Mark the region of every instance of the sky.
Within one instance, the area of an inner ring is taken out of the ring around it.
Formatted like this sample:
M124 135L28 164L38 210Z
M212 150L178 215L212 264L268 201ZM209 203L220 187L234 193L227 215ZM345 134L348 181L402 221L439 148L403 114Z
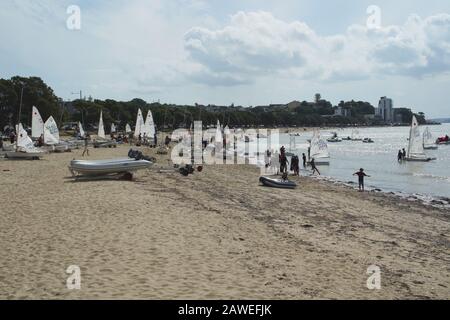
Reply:
M234 105L250 106L306 100L311 101L317 92L334 104L352 99L368 101L376 107L381 96L393 98L395 107L408 107L417 112L424 111L429 118L450 117L450 1L446 0L370 0L209 0L97 0L9 0L0 2L0 78L9 78L16 75L41 77L63 99L71 100L78 97L72 93L82 90L84 95L100 99L130 100L135 98L166 103Z

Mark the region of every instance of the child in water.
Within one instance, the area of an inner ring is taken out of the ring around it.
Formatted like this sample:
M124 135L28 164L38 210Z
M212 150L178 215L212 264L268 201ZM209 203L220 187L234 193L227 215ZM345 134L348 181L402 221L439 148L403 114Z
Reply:
M369 175L365 174L364 169L362 168L357 172L353 174L354 176L357 175L359 180L359 191L362 192L364 191L364 177L370 177Z

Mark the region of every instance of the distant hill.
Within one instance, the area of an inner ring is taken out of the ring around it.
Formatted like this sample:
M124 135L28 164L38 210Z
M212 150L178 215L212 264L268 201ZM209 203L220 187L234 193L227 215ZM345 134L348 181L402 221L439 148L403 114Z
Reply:
M443 123L450 123L450 118L442 118L438 119L432 119L432 121Z

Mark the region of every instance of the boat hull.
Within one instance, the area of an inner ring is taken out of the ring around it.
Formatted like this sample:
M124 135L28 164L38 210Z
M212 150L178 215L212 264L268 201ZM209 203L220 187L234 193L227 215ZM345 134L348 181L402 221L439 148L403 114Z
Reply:
M429 162L436 159L432 158L409 158L407 157L403 160L410 162Z
M265 186L274 188L289 189L294 189L298 186L294 182L286 180L287 181L280 179L276 179L265 177L261 176L263 177L260 177L260 182Z
M148 168L152 166L152 162L144 160L120 159L115 159L111 160L103 160L93 161L75 160L71 161L69 168L73 175L77 174L81 175L90 176L97 176L113 174L129 173Z
M37 160L41 158L43 154L41 153L34 153L18 152L12 151L14 152L6 152L5 154L5 158L12 159L35 160Z

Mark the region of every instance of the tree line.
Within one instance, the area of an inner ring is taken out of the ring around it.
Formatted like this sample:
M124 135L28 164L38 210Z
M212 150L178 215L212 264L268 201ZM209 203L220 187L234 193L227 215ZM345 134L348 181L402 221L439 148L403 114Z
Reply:
M218 119L223 124L232 127L263 127L324 126L373 125L381 124L378 119L367 119L366 115L375 113L375 109L370 103L362 101L341 101L338 106L345 108L350 111L350 116L333 116L335 108L329 101L318 99L314 102L304 101L294 108L275 106L263 106L243 108L232 105L222 107L181 105L154 103L148 103L141 99L134 99L130 101L101 100L97 99L80 99L70 102L65 102L54 94L53 90L41 79L37 77L24 78L16 76L8 80L0 78L0 128L9 125L14 125L19 121L27 125L31 125L31 118L32 106L37 106L44 120L52 115L60 126L70 122L82 122L86 129L94 128L98 121L102 110L104 122L108 124L114 123L123 129L126 124L134 125L138 109L143 110L144 118L150 109L159 130L172 129L183 127L188 128L195 121L201 120L204 126L215 125ZM401 109L404 122L410 122L413 114L409 109ZM423 114L418 114L419 121L424 122L425 118ZM19 106L22 99L22 111L19 119Z

